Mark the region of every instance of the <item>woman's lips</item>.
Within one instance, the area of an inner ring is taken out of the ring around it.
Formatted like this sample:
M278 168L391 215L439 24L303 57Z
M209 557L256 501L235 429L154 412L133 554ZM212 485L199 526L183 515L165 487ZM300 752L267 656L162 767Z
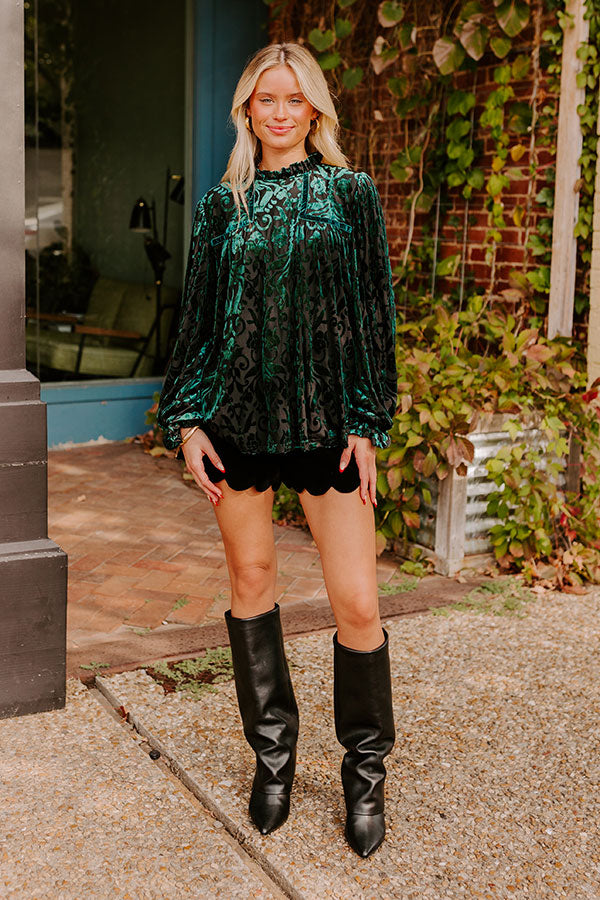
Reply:
M291 130L292 126L285 127L267 126L270 130L276 133L280 133L282 134L287 132Z

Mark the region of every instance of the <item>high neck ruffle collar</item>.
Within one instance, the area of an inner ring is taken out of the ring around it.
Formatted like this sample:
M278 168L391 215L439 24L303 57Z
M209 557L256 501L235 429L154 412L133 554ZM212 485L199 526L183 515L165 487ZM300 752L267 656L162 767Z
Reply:
M281 180L286 179L313 169L320 163L323 157L320 151L312 151L305 159L296 162L277 170L260 170L257 165L255 172L255 178L260 181L267 180Z

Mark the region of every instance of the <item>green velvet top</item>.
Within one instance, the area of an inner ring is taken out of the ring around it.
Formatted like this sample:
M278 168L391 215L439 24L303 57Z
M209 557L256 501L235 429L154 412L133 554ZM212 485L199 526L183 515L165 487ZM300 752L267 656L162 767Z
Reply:
M384 217L377 189L369 174L323 163L321 153L315 150L305 159L278 170L258 171L247 195L249 216L242 206L240 222L229 185L222 182L210 189L196 206L188 258L178 335L165 377L157 415L168 449L180 445L180 427L208 423L245 453L274 452L347 445L349 433L369 437L376 447L390 446L389 432L397 400L395 347L396 313Z

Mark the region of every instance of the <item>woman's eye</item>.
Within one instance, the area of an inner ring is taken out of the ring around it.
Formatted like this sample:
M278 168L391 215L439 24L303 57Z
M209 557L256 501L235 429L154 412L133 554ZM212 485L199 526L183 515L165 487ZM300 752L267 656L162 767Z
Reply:
M300 104L304 101L300 98L292 98L290 102ZM260 101L262 103L267 103L271 102L272 98L261 98Z

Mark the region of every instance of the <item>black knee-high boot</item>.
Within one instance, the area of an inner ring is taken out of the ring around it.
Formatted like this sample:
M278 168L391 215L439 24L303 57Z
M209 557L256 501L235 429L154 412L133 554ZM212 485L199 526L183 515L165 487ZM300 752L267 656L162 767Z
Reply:
M372 651L359 651L339 644L336 631L333 637L334 649L334 712L337 739L346 749L341 766L341 774L347 814L345 836L352 849L363 857L369 856L383 841L385 834L384 803L384 783L386 772L383 760L395 743L395 728L393 715L388 633L384 630L384 643Z
M299 723L298 710L287 663L281 626L279 605L275 604L274 609L249 618L233 617L230 609L224 613L230 638L235 684L245 737L256 754L256 769L249 805L250 816L262 834L266 834L283 824L289 814L290 796L295 771L297 738Z

